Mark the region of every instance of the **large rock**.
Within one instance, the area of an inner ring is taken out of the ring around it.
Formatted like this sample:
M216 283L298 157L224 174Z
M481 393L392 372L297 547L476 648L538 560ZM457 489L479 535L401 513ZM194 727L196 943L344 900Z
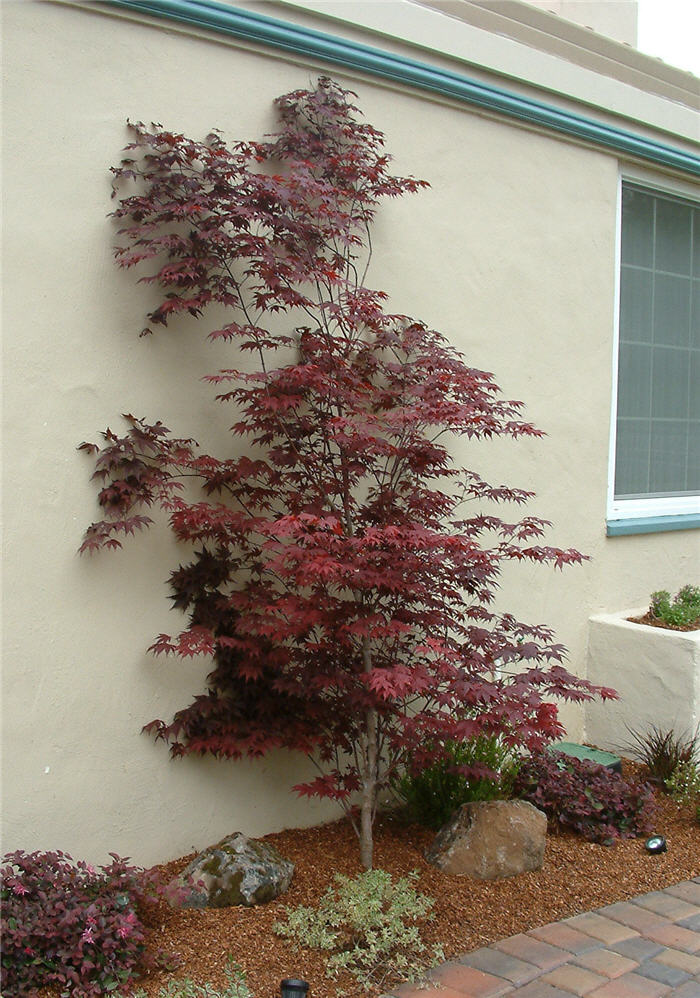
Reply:
M267 903L286 891L291 883L294 867L290 861L286 860L270 845L247 837L238 832L201 852L169 886L168 892L174 904L187 908L217 908L240 905L251 906Z
M546 815L530 803L522 801L490 801L469 803L462 806L438 833L426 855L428 860L448 874L469 876L477 879L492 880L538 869L543 865L547 824Z

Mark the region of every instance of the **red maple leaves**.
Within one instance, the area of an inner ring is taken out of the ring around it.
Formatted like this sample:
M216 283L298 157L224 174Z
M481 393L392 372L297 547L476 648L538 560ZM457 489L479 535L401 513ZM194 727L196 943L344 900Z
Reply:
M322 78L314 90L299 90L276 101L283 129L267 142L226 145L216 132L200 143L153 126L134 125L133 155L114 170L117 183L134 182L136 190L122 197L113 215L124 221L118 263L128 268L152 259L157 269L143 278L165 289L164 300L148 318L162 327L183 314L199 319L212 302L227 307L232 318L208 336L258 356L258 371L245 373L233 368L209 376L226 419L232 420L233 458L202 453L191 439L174 439L165 427L128 416L125 436L106 431L104 446L80 445L95 457L103 519L89 527L81 550L120 545L120 538L152 523L143 508L163 510L176 537L190 547L189 561L170 574L171 600L189 619L178 637L159 636L152 651L213 658L207 691L168 722L154 721L146 728L170 744L172 754L259 755L281 746L310 754L320 767L319 779L294 789L301 793L333 797L348 807L359 790L362 859L371 866L371 828L379 793L408 753L481 731L499 732L514 745L536 747L562 732L550 697L582 700L600 692L559 666L564 653L545 626L531 627L492 609L502 563L525 559L561 566L582 561L580 553L534 544L547 524L530 516L509 525L487 509L491 502L524 503L528 491L485 483L476 472L455 467L446 442L451 434L477 438L541 435L520 417L521 404L503 400L490 374L470 368L441 335L420 322L382 310L386 295L363 285L370 254L368 230L380 199L418 190L425 182L391 176L381 133L359 120L350 93ZM187 500L181 492L184 479L201 483L202 500Z

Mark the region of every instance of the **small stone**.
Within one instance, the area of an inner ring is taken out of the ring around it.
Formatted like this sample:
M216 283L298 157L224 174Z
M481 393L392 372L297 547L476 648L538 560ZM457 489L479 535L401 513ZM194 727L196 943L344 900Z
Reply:
M467 876L485 880L494 880L541 868L544 858L547 823L546 815L527 801L489 801L464 804L438 833L426 855L427 860L449 874Z
M272 901L287 890L292 880L294 865L283 857L270 845L237 832L200 853L179 876L168 885L167 892L174 906L186 908L218 908L241 905L252 906Z

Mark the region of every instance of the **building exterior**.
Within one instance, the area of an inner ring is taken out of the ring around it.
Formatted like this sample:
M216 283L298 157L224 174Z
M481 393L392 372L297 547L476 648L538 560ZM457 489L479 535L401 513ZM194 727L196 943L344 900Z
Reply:
M463 0L219 2L215 0L121 0L97 3L53 1L2 4L4 47L4 393L5 501L3 705L3 849L62 848L77 857L100 861L112 850L147 865L199 848L238 828L251 835L334 816L331 807L295 799L287 789L309 772L305 762L282 755L240 764L190 759L175 763L139 729L154 717L168 718L200 688L208 666L153 658L144 651L158 633L178 629L163 584L178 554L165 532L153 531L136 546L87 559L76 554L84 528L97 514L88 461L75 449L125 412L161 419L173 430L211 435L209 389L196 376L227 365L225 348L205 351L183 324L164 336L138 339L152 293L114 265L109 171L127 140L126 119L154 120L198 138L217 126L229 138L256 138L274 128L272 100L326 72L356 92L366 119L385 132L397 171L428 179L430 190L385 206L376 224L370 286L385 288L397 310L423 319L449 337L475 366L495 372L506 397L525 400L527 417L548 433L544 440L467 446L459 457L486 477L536 491L531 511L552 520L551 543L580 549L592 560L563 574L521 565L503 580L502 603L524 619L554 625L574 671L586 675L589 616L643 605L652 590L700 582L700 84L697 79L559 17L524 4ZM570 738L585 737L585 712L564 708Z
M616 41L633 46L637 45L638 0L527 0L530 4L548 12L580 25Z

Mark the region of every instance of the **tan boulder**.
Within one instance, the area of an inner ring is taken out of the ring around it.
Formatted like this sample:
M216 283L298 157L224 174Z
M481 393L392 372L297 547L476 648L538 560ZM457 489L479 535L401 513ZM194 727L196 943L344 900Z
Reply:
M468 876L478 879L491 880L507 877L538 869L543 865L547 824L546 815L530 803L522 801L488 801L464 804L438 833L426 854L427 860L449 874Z

